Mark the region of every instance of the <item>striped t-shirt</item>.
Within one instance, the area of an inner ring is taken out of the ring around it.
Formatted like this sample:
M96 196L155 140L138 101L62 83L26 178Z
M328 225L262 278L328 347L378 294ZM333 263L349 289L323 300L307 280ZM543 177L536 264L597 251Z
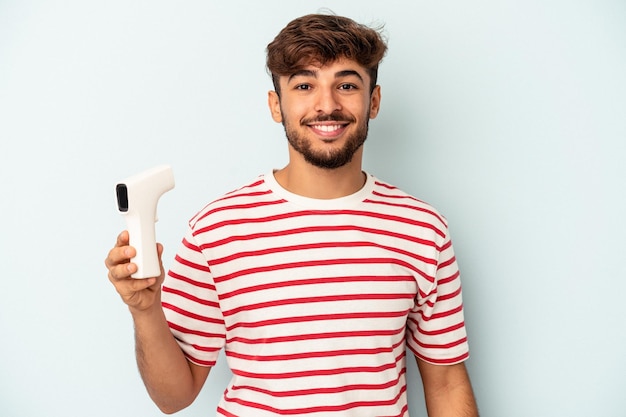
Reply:
M332 200L317 200L295 195L281 188L271 172L207 205L193 218L163 286L162 303L170 328L188 359L198 365L213 366L222 347L233 376L218 406L218 416L258 417L282 415L315 417L330 416L407 416L405 347L427 362L438 364L455 364L468 358L459 273L445 219L433 207L369 175L363 189L352 195Z

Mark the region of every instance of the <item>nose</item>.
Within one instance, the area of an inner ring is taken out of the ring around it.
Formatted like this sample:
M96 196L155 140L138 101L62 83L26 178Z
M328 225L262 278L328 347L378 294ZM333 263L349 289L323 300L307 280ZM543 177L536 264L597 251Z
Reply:
M336 111L341 110L341 106L337 92L332 88L319 88L318 91L316 103L315 107L315 111L319 113L330 114Z

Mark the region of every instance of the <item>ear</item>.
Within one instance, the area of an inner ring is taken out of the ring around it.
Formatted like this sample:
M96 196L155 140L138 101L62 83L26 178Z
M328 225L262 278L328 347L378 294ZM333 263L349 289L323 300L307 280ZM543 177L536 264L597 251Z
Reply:
M376 85L370 96L370 108L369 115L370 119L374 119L377 116L380 109L381 97L381 90L379 85Z
M283 121L281 108L280 103L280 99L276 91L268 91L268 106L270 110L272 118L275 122L280 123Z

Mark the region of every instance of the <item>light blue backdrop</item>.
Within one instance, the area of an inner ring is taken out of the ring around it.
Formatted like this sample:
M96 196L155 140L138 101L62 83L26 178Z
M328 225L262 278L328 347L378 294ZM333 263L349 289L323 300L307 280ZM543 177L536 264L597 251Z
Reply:
M166 267L181 238L186 220L208 201L268 170L286 164L286 146L281 127L270 121L265 94L272 87L264 68L264 47L290 19L326 7L365 23L385 23L390 48L380 73L384 104L379 118L372 122L366 149L365 169L437 206L449 219L463 276L466 314L472 352L468 365L483 417L626 416L626 309L623 302L626 289L626 4L619 0L352 1L303 2L287 1L66 1L0 0L0 239L2 275L0 293L0 416L160 416L146 394L134 365L131 318L106 278L103 260L124 222L115 210L114 182L157 164L170 163L175 171L177 187L161 199L157 232L166 249ZM197 402L180 416L211 416L229 373L220 361ZM410 359L411 416L425 416L418 373Z

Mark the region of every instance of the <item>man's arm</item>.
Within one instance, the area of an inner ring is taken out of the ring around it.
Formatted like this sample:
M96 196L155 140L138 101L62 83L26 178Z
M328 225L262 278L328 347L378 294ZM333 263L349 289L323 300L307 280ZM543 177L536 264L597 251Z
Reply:
M169 414L179 411L188 406L194 401L207 378L211 368L198 366L188 361L171 333L162 310L159 306L150 311L132 312L135 328L136 359L139 370L149 395L162 412Z
M417 358L417 363L421 376L423 384L428 417L478 417L478 411L471 385L464 363L452 365L434 365Z
M129 261L135 254L134 248L128 246L128 232L122 232L118 237L115 247L110 251L105 263L109 271L108 276L123 300L128 306L134 320L137 363L143 380L148 392L155 403L164 413L173 413L186 407L194 401L208 376L211 367L200 367L188 361L171 333L161 306L161 287L164 277L163 266L159 277L143 279L134 279L129 276L136 271L137 266ZM163 250L162 246L158 245L159 261Z

